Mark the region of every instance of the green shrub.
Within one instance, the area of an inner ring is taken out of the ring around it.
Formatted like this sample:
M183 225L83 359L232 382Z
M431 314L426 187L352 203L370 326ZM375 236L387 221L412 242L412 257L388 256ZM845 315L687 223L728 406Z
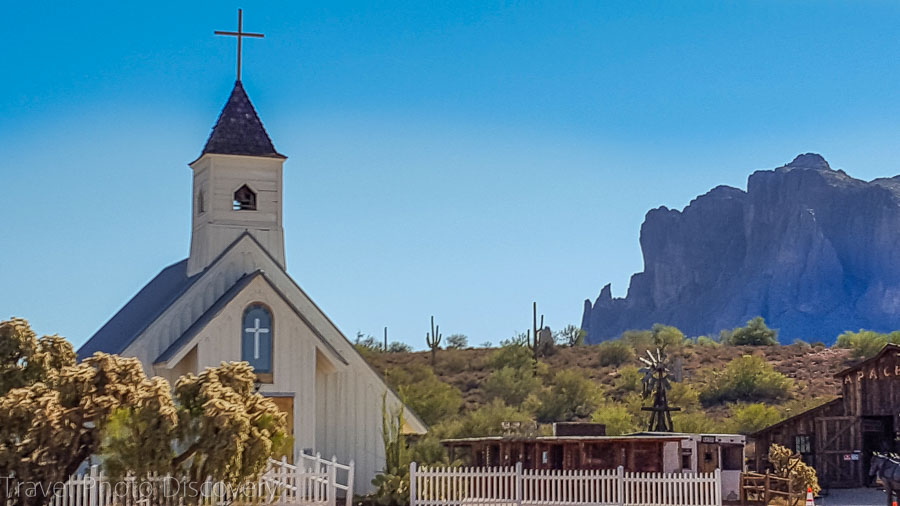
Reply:
M615 379L614 386L619 393L641 392L642 388L642 382L644 375L639 372L639 368L635 366L624 366L619 371L619 377Z
M596 346L598 359L598 363L601 367L610 366L618 366L635 358L635 349L623 340L612 340L603 342Z
M447 437L454 438L483 437L504 435L503 422L519 422L527 426L534 422L531 416L513 407L508 406L499 399L495 399L490 403L482 406L464 415L455 423L449 425Z
M872 331L862 329L858 332L846 332L838 336L835 346L852 350L852 357L860 359L869 358L876 355L889 341L890 336Z
M651 331L647 330L628 330L622 333L621 340L627 343L638 352L643 352L643 350L650 349L653 345L653 335Z
M602 423L606 425L606 434L612 436L630 433L640 430L640 427L626 406L620 403L612 402L601 404L594 412L591 417L591 420L596 423Z
M767 327L765 320L761 317L756 317L748 322L747 326L734 329L731 333L728 344L735 345L768 346L777 344L777 331Z
M730 410L730 423L732 432L740 434L751 434L767 427L780 421L784 418L779 411L774 407L759 403L752 404L733 405Z
M707 336L701 336L696 339L696 345L703 347L716 347L721 346L719 342L712 338Z
M690 433L704 433L727 432L726 430L719 430L721 427L721 423L704 412L677 412L672 414L674 430L677 432Z
M463 334L454 334L447 337L446 345L447 349L464 349L468 348L468 337Z
M396 341L389 344L387 351L389 353L397 353L412 352L413 348L408 344Z
M537 391L542 386L539 378L535 377L531 368L515 368L507 366L493 372L485 382L483 388L488 399L500 398L509 406L520 406L529 395Z
M731 361L721 373L714 372L707 385L700 393L700 401L707 406L720 403L741 401L748 402L779 400L788 398L790 390L793 386L793 380L776 371L763 359L757 356L745 355Z
M667 394L667 399L671 407L678 407L685 411L693 410L699 408L700 404L699 400L700 392L689 384L684 382L673 382L670 389Z
M438 361L443 363L444 370L448 373L453 374L457 374L469 369L470 365L470 359L464 351L456 349L447 349L443 357L443 359Z
M568 369L558 372L554 378L553 386L541 392L539 398L541 403L536 412L537 419L542 422L568 421L589 416L598 406L602 398L602 390L580 371Z
M683 333L676 327L656 323L651 330L653 347L663 350L669 350L676 349L684 344L685 338Z
M488 364L490 368L497 370L507 367L518 369L529 368L533 367L533 354L531 350L525 346L513 344L507 344L491 353L488 359Z
M462 403L462 393L456 388L440 380L431 368L427 367L418 367L411 371L397 368L388 370L386 374L386 378L391 386L395 388L406 405L428 425L434 424L445 418L458 414Z

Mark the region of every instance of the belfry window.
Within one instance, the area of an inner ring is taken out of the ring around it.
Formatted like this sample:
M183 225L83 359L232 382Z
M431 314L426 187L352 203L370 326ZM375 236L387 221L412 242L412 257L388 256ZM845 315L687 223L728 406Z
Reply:
M257 210L257 197L255 192L246 185L243 185L234 193L233 210Z
M204 190L202 189L198 192L197 199L197 214L201 214L205 212L205 203Z
M251 365L259 378L263 382L271 382L273 367L273 320L269 309L260 304L252 304L245 310L242 324L241 359Z

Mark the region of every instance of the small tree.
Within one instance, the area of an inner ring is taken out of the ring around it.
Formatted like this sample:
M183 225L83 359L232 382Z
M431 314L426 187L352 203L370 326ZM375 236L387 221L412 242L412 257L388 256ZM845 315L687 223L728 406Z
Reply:
M602 390L581 372L573 369L565 369L556 374L552 387L542 392L540 396L541 404L536 413L538 420L543 422L566 421L590 416L600 403L602 399Z
M741 401L745 402L768 401L774 401L787 399L794 384L793 380L778 372L761 357L750 355L744 355L731 361L722 372L712 371L708 380L707 385L700 393L700 401L706 406L720 403Z
M774 407L759 403L735 405L731 408L731 430L736 433L743 434L751 434L770 426L780 421L784 418L778 410Z
M440 380L434 373L432 368L425 366L407 370L398 368L389 369L386 374L386 378L391 386L395 388L403 401L415 413L428 425L432 425L458 414L463 402L461 392L455 387Z
M777 344L777 331L772 329L768 328L763 318L758 316L749 321L747 326L734 329L729 339L729 344L736 345L767 346Z
M584 345L585 338L587 333L583 329L571 324L561 330L557 331L555 337L556 342L561 345L571 347L580 346Z
M454 334L447 337L447 349L466 349L468 346L468 337L463 334Z
M431 315L431 332L426 334L426 342L431 351L431 363L433 368L436 364L436 352L440 347L441 340L442 336L439 331L439 326L436 327L434 323L434 317Z
M513 406L520 406L529 396L540 388L541 380L527 369L506 366L492 372L485 382L483 387L488 399L500 398L507 404Z

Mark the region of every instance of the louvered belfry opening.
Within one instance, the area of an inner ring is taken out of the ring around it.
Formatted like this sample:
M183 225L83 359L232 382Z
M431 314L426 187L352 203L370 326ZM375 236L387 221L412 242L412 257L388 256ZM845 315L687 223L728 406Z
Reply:
M245 184L234 193L233 210L257 210L257 204L256 193Z

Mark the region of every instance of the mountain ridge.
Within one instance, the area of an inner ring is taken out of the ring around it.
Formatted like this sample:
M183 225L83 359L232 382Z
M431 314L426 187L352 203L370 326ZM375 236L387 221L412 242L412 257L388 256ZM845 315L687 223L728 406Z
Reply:
M640 240L645 270L632 275L625 298L612 298L610 285L604 286L595 302L585 300L582 327L588 334L588 341L594 343L618 336L627 329L650 328L655 322L677 326L689 335L716 335L721 330L741 326L754 316L763 316L772 328L779 328L782 343L798 339L832 342L841 331L867 329L886 331L900 329L900 176L863 181L831 167L821 155L806 152L780 168L754 171L748 178L747 190L721 185L697 197L680 211L662 206L648 211L641 227Z

